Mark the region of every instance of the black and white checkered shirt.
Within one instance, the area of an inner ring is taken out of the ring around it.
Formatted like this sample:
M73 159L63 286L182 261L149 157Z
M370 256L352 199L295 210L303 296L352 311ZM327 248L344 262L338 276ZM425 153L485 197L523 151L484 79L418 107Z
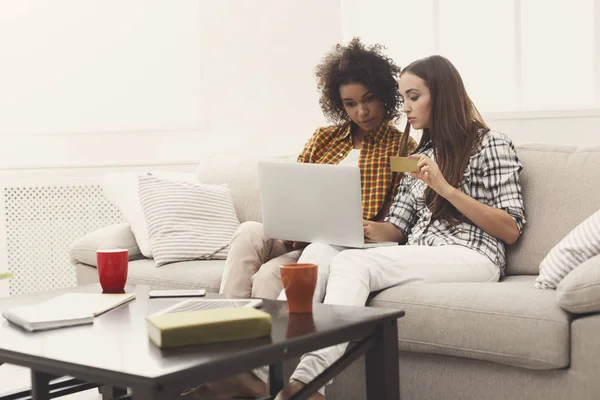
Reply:
M441 246L446 245L461 245L477 251L489 258L503 271L505 264L505 245L501 240L490 235L467 219L454 227L444 221L436 220L425 230L431 219L432 213L426 206L424 194L427 184L406 174L398 186L398 191L386 220L402 231L407 239L407 245ZM484 135L478 150L471 158L465 170L462 191L471 197L487 205L504 210L514 219L520 232L525 224L523 201L519 177L523 168L510 138L498 132L490 131ZM426 146L422 153L433 159L433 150Z

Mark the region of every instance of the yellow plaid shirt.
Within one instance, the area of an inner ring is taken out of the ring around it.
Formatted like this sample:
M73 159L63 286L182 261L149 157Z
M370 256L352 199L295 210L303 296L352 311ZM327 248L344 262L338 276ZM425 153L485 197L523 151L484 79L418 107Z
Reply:
M382 210L384 205L388 208L395 194L401 178L401 173L391 172L389 156L399 156L401 139L403 135L394 125L384 120L381 125L376 129L367 133L363 141L358 163L361 175L363 218L367 220L383 219L388 209ZM306 144L297 161L305 163L337 164L347 156L354 147L351 135L351 123L318 128ZM407 148L410 154L416 147L416 142L410 137Z

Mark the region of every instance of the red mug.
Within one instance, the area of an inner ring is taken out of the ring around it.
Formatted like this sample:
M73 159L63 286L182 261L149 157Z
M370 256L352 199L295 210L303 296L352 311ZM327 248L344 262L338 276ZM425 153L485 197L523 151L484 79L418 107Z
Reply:
M97 250L97 269L100 283L104 293L123 293L127 279L128 271L128 249L108 249L106 250Z

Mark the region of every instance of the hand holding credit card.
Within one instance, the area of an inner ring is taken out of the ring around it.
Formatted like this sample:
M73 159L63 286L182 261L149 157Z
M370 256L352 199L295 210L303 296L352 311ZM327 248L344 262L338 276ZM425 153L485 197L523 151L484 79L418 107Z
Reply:
M390 156L390 162L391 170L394 172L417 172L417 168L418 158L414 158L402 157Z

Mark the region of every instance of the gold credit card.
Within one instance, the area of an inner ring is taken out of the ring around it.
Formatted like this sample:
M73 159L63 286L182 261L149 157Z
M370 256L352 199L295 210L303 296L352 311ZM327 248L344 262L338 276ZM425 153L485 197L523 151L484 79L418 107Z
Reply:
M390 159L391 170L394 172L417 172L417 167L418 159L416 159L405 157L401 157L391 156Z

